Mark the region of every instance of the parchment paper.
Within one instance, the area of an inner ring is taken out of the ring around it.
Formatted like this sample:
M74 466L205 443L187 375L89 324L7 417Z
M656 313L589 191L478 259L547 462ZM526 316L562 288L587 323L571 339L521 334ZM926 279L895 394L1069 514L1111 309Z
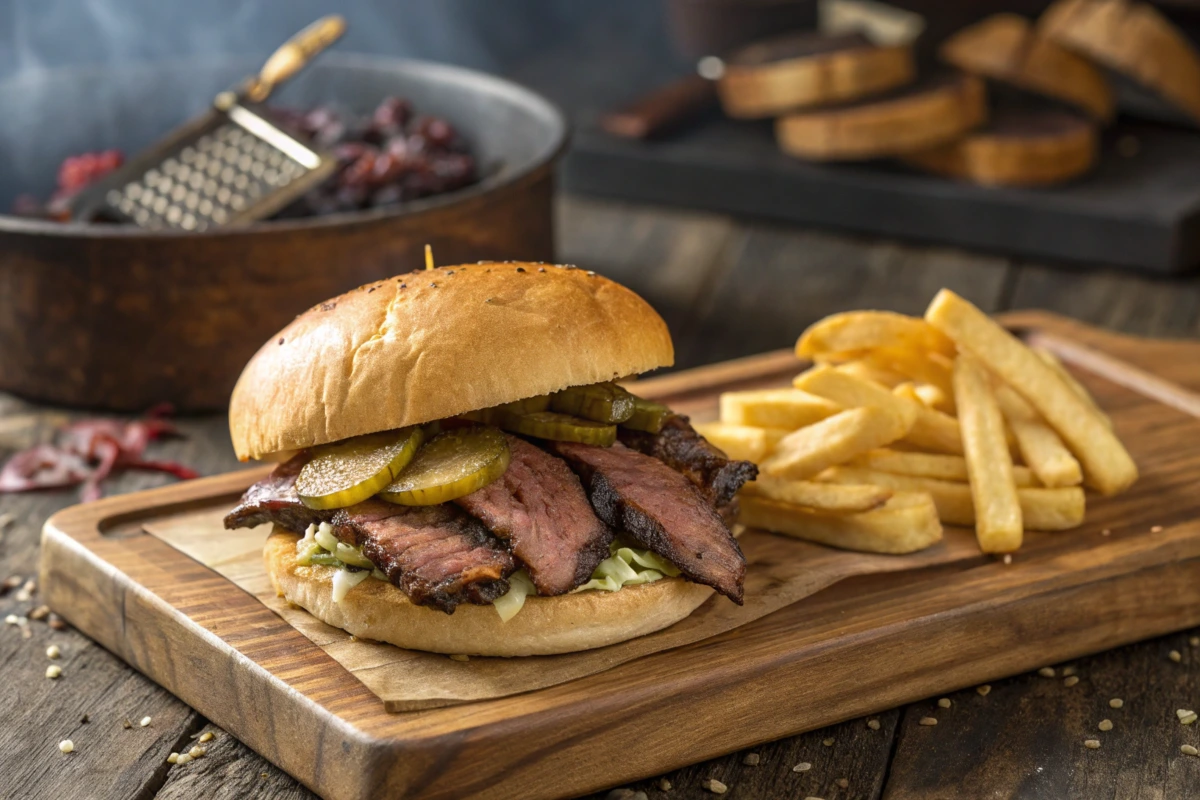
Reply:
M272 526L227 532L221 523L227 508L219 507L153 521L144 527L151 534L222 575L258 599L338 661L383 701L387 710L397 712L440 707L512 695L551 686L594 674L642 656L691 643L736 628L795 602L848 576L915 569L951 563L984 560L971 533L947 528L945 541L920 553L904 556L886 556L847 552L752 530L738 538L748 562L744 607L715 594L686 619L662 631L608 647L572 654L508 659L473 657L467 662L451 660L447 656L406 650L390 645L356 640L277 597L264 568L262 550Z

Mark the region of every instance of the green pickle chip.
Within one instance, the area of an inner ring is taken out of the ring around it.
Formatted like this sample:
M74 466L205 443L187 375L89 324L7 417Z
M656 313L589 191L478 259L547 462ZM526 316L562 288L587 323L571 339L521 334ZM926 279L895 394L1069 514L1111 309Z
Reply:
M331 509L347 507L368 499L394 479L413 458L424 438L419 426L393 431L364 435L336 443L314 448L314 456L302 469L296 480L296 490L301 500L306 506L316 509Z
M505 429L531 437L560 441L577 442L606 447L611 446L616 440L616 426L555 412L544 411L521 415L509 414L503 418L502 425Z
M510 452L502 431L489 427L470 427L450 430L440 433L419 450L409 465L379 494L382 499L401 505L416 506L436 505L464 496L484 487L503 475L509 463Z
M635 398L624 389L612 383L600 383L591 385L572 387L554 394L550 399L550 408L554 411L608 424L626 422L635 412Z

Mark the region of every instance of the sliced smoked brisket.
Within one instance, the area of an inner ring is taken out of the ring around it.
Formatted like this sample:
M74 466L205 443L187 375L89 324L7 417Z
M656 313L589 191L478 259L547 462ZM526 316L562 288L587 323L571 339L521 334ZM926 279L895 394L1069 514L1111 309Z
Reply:
M265 523L275 523L289 530L302 533L311 524L331 520L333 511L316 511L303 505L295 489L295 481L300 471L310 458L308 454L302 453L276 467L269 476L251 486L244 494L239 503L224 519L225 529L252 528Z
M505 578L516 569L512 555L493 538L481 523L451 504L416 507L407 507L371 499L337 512L334 516L335 535L343 541L361 547L363 554L416 604L436 607L450 614L459 603L488 604L508 591L509 585Z
M455 501L496 535L508 541L514 554L526 567L540 596L562 595L587 581L598 564L608 556L613 533L595 514L578 478L562 460L519 438L507 434L511 455L510 464L503 476L482 489Z
M310 510L300 502L293 484L307 457L299 455L247 490L238 506L225 519L226 528L253 527L270 521L298 534L314 523L333 522L338 538L363 548L363 553L416 604L433 606L449 613L461 602L486 604L508 591L507 577L515 568L511 553L477 521L452 505L409 508L373 499L335 512Z
M668 419L658 434L619 429L620 440L627 446L647 455L655 457L688 477L715 506L724 506L730 503L743 484L757 477L758 468L749 461L731 460L721 450L710 443L694 430L685 416L675 415Z
M713 506L686 477L658 459L616 444L609 448L564 442L549 442L548 449L564 458L581 477L598 516L616 530L624 531L642 545L672 562L691 580L708 585L740 604L742 600L746 563L738 545Z

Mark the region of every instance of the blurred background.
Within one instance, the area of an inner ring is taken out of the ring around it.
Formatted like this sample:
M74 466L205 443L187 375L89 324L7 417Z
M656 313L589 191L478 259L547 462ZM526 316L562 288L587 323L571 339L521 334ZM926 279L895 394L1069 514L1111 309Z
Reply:
M574 261L631 285L662 310L676 338L682 367L789 346L809 321L841 308L873 306L918 312L941 285L956 289L991 311L1040 305L1111 327L1151 334L1193 334L1200 309L1200 130L1200 3L1099 0L945 2L941 0L611 0L599 5L560 0L447 0L160 3L149 0L8 0L0 9L0 306L0 388L34 402L135 411L166 400L185 410L219 410L249 354L301 309L368 280L421 267L422 245L432 244L439 263L495 258ZM266 98L251 97L249 79L288 37L335 10L347 29ZM212 104L227 89L243 109L301 148L283 150Z

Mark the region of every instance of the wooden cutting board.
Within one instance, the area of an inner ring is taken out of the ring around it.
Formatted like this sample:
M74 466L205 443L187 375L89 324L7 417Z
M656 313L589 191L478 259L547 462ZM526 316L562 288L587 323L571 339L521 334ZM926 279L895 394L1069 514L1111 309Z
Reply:
M1113 499L1090 498L1089 522L1077 531L1037 537L1008 564L984 558L924 569L849 578L790 606L712 638L646 656L568 683L509 697L431 710L388 714L382 703L337 662L248 593L142 529L162 516L226 505L261 471L230 474L74 507L52 517L44 529L42 585L48 603L75 625L326 798L333 800L387 796L435 798L569 796L654 774L744 747L1200 623L1200 397L1169 381L1200 362L1200 344L1138 340L1104 333L1046 314L1008 316L1009 325L1057 352L1105 407L1143 470L1134 490ZM638 389L700 419L715 416L717 395L725 389L784 384L800 367L789 353L781 352L644 381Z

